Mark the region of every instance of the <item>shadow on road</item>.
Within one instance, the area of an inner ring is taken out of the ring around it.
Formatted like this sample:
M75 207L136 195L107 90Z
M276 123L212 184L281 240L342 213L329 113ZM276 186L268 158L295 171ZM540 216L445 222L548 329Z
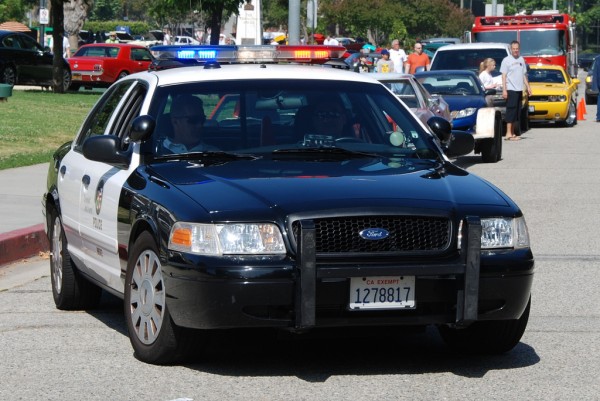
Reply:
M197 331L195 353L184 366L190 369L223 376L294 376L309 382L323 382L334 376L403 374L408 375L447 372L466 377L481 378L489 371L527 367L538 363L540 358L531 346L521 343L510 352L503 355L481 355L477 356L456 354L446 347L433 326L425 328L400 327L321 329L302 334L297 334L267 329L216 330L208 333ZM111 295L104 293L99 309L87 311L107 326L125 336L127 331L123 315L123 304L121 300Z

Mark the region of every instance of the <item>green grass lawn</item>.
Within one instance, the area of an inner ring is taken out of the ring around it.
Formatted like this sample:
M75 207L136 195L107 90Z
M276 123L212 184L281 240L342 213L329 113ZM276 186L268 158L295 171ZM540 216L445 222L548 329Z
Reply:
M53 153L58 146L74 138L86 116L100 96L101 92L87 92L58 94L39 90L27 90L13 89L13 93L7 102L0 102L0 170L4 169L31 165L50 161Z

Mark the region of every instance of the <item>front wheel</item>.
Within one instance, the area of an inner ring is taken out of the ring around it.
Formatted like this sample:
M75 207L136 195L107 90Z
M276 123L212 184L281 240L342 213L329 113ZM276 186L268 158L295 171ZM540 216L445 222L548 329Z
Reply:
M67 241L64 232L61 220L56 209L52 208L49 212L51 217L51 224L49 228L50 258L51 282L54 301L57 308L63 310L73 310L90 309L96 307L100 300L102 289L83 278L79 272L75 269L67 247Z
M496 116L494 123L494 138L483 139L481 146L482 161L486 163L495 163L501 160L502 154L502 122L500 118Z
M528 303L520 318L515 320L487 321L479 321L464 329L459 329L446 326L439 326L438 329L441 336L448 346L459 352L470 354L499 354L507 352L514 348L520 341L527 325L530 312L531 302L531 297Z
M577 108L574 102L572 100L569 105L569 108L565 120L560 122L559 123L558 125L565 127L573 127L577 122Z
M134 349L136 357L143 362L162 365L180 362L188 354L191 347L191 336L190 331L176 326L170 316L166 301L166 289L156 243L150 233L143 232L132 247L125 280L124 306L125 318L131 343Z

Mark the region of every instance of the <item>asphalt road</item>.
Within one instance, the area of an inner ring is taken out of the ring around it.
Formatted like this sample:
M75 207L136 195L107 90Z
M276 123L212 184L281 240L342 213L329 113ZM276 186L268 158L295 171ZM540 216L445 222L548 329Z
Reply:
M184 366L160 367L143 364L133 357L122 315L122 303L107 295L98 310L87 312L64 312L54 309L46 260L35 259L22 263L19 268L42 271L44 277L31 281L32 277L21 279L0 294L0 400L168 400L181 399L204 400L494 400L599 400L600 306L599 278L600 254L597 231L600 226L600 124L594 122L595 106L588 105L586 119L573 128L534 127L519 142L504 142L503 160L496 164L481 164L478 156L461 157L457 163L499 186L520 205L527 219L536 263L530 322L520 344L510 353L500 356L456 356L446 349L434 330L412 333L394 330L333 332L299 338L277 337L268 332L225 332L207 344L207 353Z

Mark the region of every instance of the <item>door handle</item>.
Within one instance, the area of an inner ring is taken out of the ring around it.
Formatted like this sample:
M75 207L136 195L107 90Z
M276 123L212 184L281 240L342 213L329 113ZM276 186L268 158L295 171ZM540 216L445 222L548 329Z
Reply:
M89 174L88 176L87 174L82 177L82 182L85 188L86 186L86 189L89 185L91 180Z

